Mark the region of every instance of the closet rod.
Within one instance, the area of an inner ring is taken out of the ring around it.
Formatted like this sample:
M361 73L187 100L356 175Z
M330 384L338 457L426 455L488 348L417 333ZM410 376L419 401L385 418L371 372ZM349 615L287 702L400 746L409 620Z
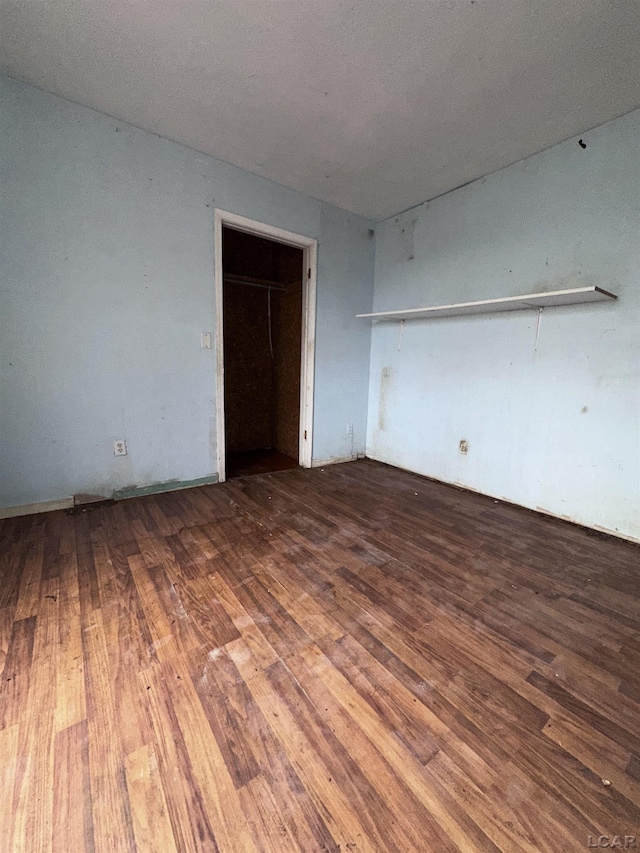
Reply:
M229 283L238 284L272 290L286 291L286 287L277 282L266 280L255 279L248 277L232 274L224 274L224 282Z

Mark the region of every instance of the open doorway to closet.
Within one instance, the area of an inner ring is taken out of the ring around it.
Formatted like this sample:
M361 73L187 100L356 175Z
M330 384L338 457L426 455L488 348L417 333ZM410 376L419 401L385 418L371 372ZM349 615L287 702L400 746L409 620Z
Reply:
M215 224L216 372L216 457L220 482L234 476L266 472L295 466L312 467L317 240L217 209L214 213Z
M315 321L317 240L217 209L214 213L215 227L216 367L216 456L220 481L236 476L272 471L294 466L311 467L313 432L313 390L315 347Z
M303 249L223 226L223 280L226 472L228 478L296 467L299 463L300 393Z

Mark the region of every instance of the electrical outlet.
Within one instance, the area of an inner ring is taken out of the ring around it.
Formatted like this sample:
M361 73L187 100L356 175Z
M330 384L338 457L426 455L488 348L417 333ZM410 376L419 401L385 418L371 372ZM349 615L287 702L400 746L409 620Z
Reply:
M201 334L201 349L212 349L212 336L211 332L206 332Z
M468 452L468 441L465 439L461 439L459 442L459 452L466 455Z
M114 456L127 456L127 451L126 444L125 440L116 440L114 443Z
M353 424L349 423L346 425L346 429L345 434L348 435L352 435L353 433Z

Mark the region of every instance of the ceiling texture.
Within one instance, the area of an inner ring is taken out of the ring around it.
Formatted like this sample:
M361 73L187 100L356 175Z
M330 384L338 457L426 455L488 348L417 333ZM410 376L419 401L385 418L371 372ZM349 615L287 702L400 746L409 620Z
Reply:
M209 0L1 0L0 5L0 67L9 75L356 213L378 219L397 213L634 109L640 105L640 0Z

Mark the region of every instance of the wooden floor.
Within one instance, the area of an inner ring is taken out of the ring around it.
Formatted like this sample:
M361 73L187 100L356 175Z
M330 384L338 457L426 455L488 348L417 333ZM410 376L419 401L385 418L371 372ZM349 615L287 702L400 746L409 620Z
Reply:
M636 547L368 461L308 471L297 469L185 491L134 499L73 516L61 512L0 522L3 569L0 596L0 850L5 851L271 851L580 851L604 836L640 836L640 552Z

